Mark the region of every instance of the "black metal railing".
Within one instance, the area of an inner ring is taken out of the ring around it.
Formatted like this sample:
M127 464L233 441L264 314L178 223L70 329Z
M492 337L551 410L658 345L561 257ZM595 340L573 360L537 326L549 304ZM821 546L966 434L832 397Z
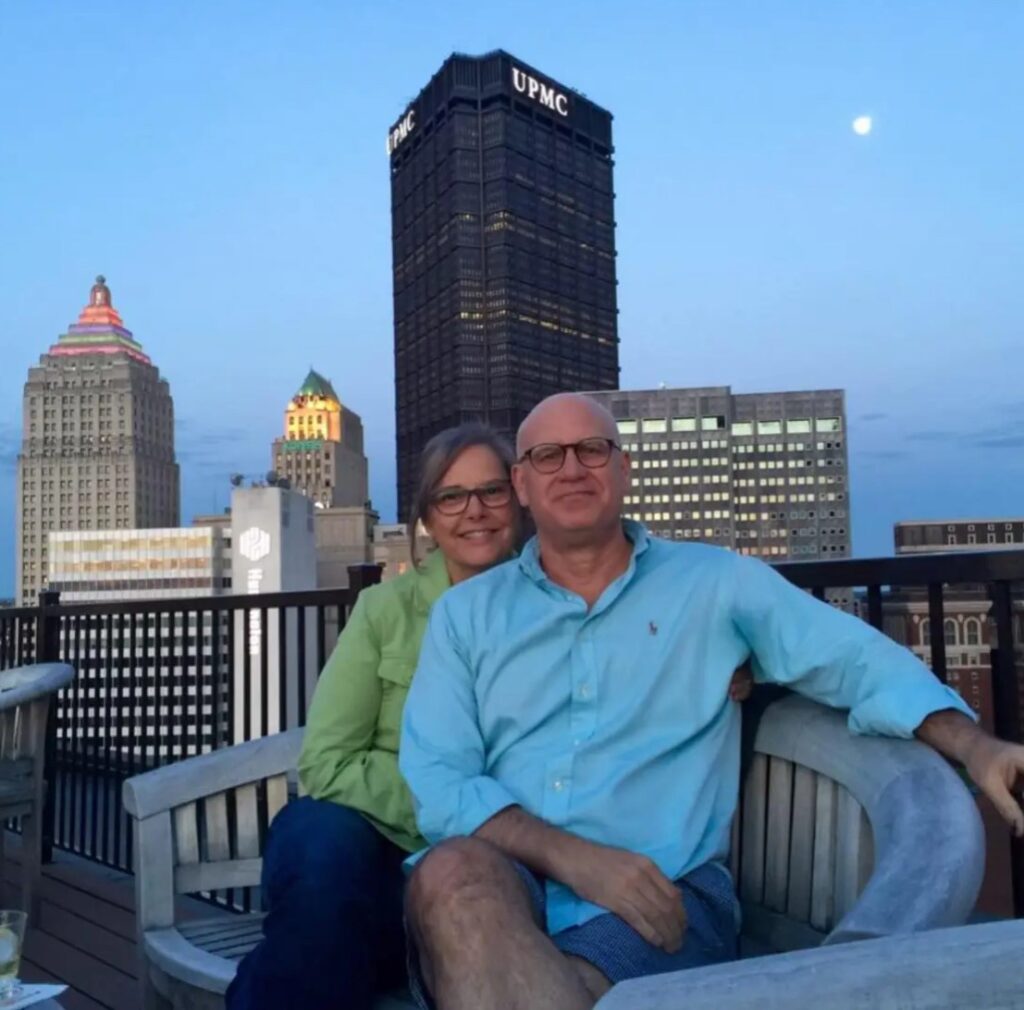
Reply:
M361 588L379 580L379 566L350 567L350 588L254 595L61 604L56 594L42 593L39 607L0 610L0 669L42 661L65 661L76 668L76 678L53 702L47 740L46 848L53 845L130 873L132 866L132 833L121 803L121 784L132 775L191 756L303 724L315 683Z
M43 660L64 660L77 668L76 680L55 701L48 752L47 835L54 845L129 872L132 866L131 835L121 807L121 784L130 775L196 754L302 724L313 688L360 589L380 577L375 565L350 568L351 589L278 594L62 605L53 595L42 594L40 606L0 610L0 669ZM947 617L965 601L984 618L986 637L971 651L986 661L968 672L972 681L989 679L993 729L1001 736L1021 743L1024 699L1024 603L1024 550L782 564L777 569L795 584L851 610L921 654L939 678L959 686L943 630L933 633L926 646L912 636L926 618L931 629L945 629ZM1024 845L1015 839L1011 852L1013 909L1024 917Z

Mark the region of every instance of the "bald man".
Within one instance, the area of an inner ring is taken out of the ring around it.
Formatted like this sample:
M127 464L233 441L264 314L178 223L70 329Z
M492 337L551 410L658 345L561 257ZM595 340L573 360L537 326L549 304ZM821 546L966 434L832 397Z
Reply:
M520 501L531 510L538 531L518 558L451 589L434 606L405 711L399 763L415 799L420 829L433 846L414 869L406 894L415 994L423 1006L452 1010L585 1010L619 980L728 960L736 954L737 902L725 863L739 783L739 713L727 690L735 667L752 658L757 680L785 684L823 703L850 710L850 730L924 739L964 764L1019 834L1024 834L1024 815L1010 791L1024 775L1024 749L1000 742L978 730L965 704L910 653L864 623L810 597L757 560L706 545L652 539L641 524L620 519L631 470L612 416L585 396L564 394L542 401L520 427L513 479Z

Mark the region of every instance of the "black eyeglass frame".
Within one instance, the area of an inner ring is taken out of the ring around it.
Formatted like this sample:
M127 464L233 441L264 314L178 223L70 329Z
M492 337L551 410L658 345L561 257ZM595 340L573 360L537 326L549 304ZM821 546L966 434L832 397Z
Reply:
M431 507L437 510L441 515L452 516L459 515L466 511L472 498L476 497L483 508L490 509L502 508L512 500L513 490L511 480L504 480L487 482L474 488L466 488L459 486L448 487L439 489L431 495L429 500ZM447 510L439 504L439 497L443 493L460 492L466 496L460 507L453 510ZM483 495L486 491L500 487L506 492L502 501L489 503L484 500Z
M522 465L527 460L538 473L549 475L559 472L564 466L568 451L572 449L577 461L587 469L600 469L608 465L614 450L621 451L621 445L613 439L600 436L592 436L573 443L540 443L527 450L522 454L517 462ZM579 447L589 443L602 443L606 448L606 454L600 462L592 464L584 461L580 456ZM557 465L552 469L543 469L536 464L533 454L539 450L557 448L561 454Z

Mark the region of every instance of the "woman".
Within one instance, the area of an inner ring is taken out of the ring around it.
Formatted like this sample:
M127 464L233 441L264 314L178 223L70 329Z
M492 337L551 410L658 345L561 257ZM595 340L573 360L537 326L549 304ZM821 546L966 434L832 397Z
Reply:
M228 1010L371 1010L376 994L405 983L405 953L402 903L403 859L426 844L417 832L411 797L398 771L397 756L401 715L431 605L448 588L510 557L518 544L521 516L509 483L512 454L504 440L484 425L468 424L439 433L424 448L410 529L422 521L439 548L401 577L362 592L321 677L310 708L298 771L307 796L286 806L272 826L264 853L263 888L268 909L263 940L242 962L225 998ZM731 695L739 701L749 692L749 679L734 678Z
M362 592L322 674L309 711L299 770L306 797L288 805L274 821L264 854L263 888L269 910L262 943L243 960L227 995L228 1010L340 1010L371 1010L376 993L403 984L405 964L402 902L403 858L425 844L418 834L410 796L397 768L400 718L431 605L448 587L507 559L516 549L521 517L510 484L511 450L497 434L481 424L467 424L436 435L424 449L410 532L422 521L439 548L401 577Z

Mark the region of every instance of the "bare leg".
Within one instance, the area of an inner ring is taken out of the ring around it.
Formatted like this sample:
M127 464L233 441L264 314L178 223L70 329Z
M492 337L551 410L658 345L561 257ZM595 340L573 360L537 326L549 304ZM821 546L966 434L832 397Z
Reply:
M410 881L407 894L407 916L419 953L422 974L440 1010L590 1010L595 1000L578 972L558 950L536 922L527 890L508 858L495 847L479 839L458 838L439 845L421 861Z
M567 960L579 975L596 1003L611 987L611 983L603 973L588 961L575 955L566 955Z

